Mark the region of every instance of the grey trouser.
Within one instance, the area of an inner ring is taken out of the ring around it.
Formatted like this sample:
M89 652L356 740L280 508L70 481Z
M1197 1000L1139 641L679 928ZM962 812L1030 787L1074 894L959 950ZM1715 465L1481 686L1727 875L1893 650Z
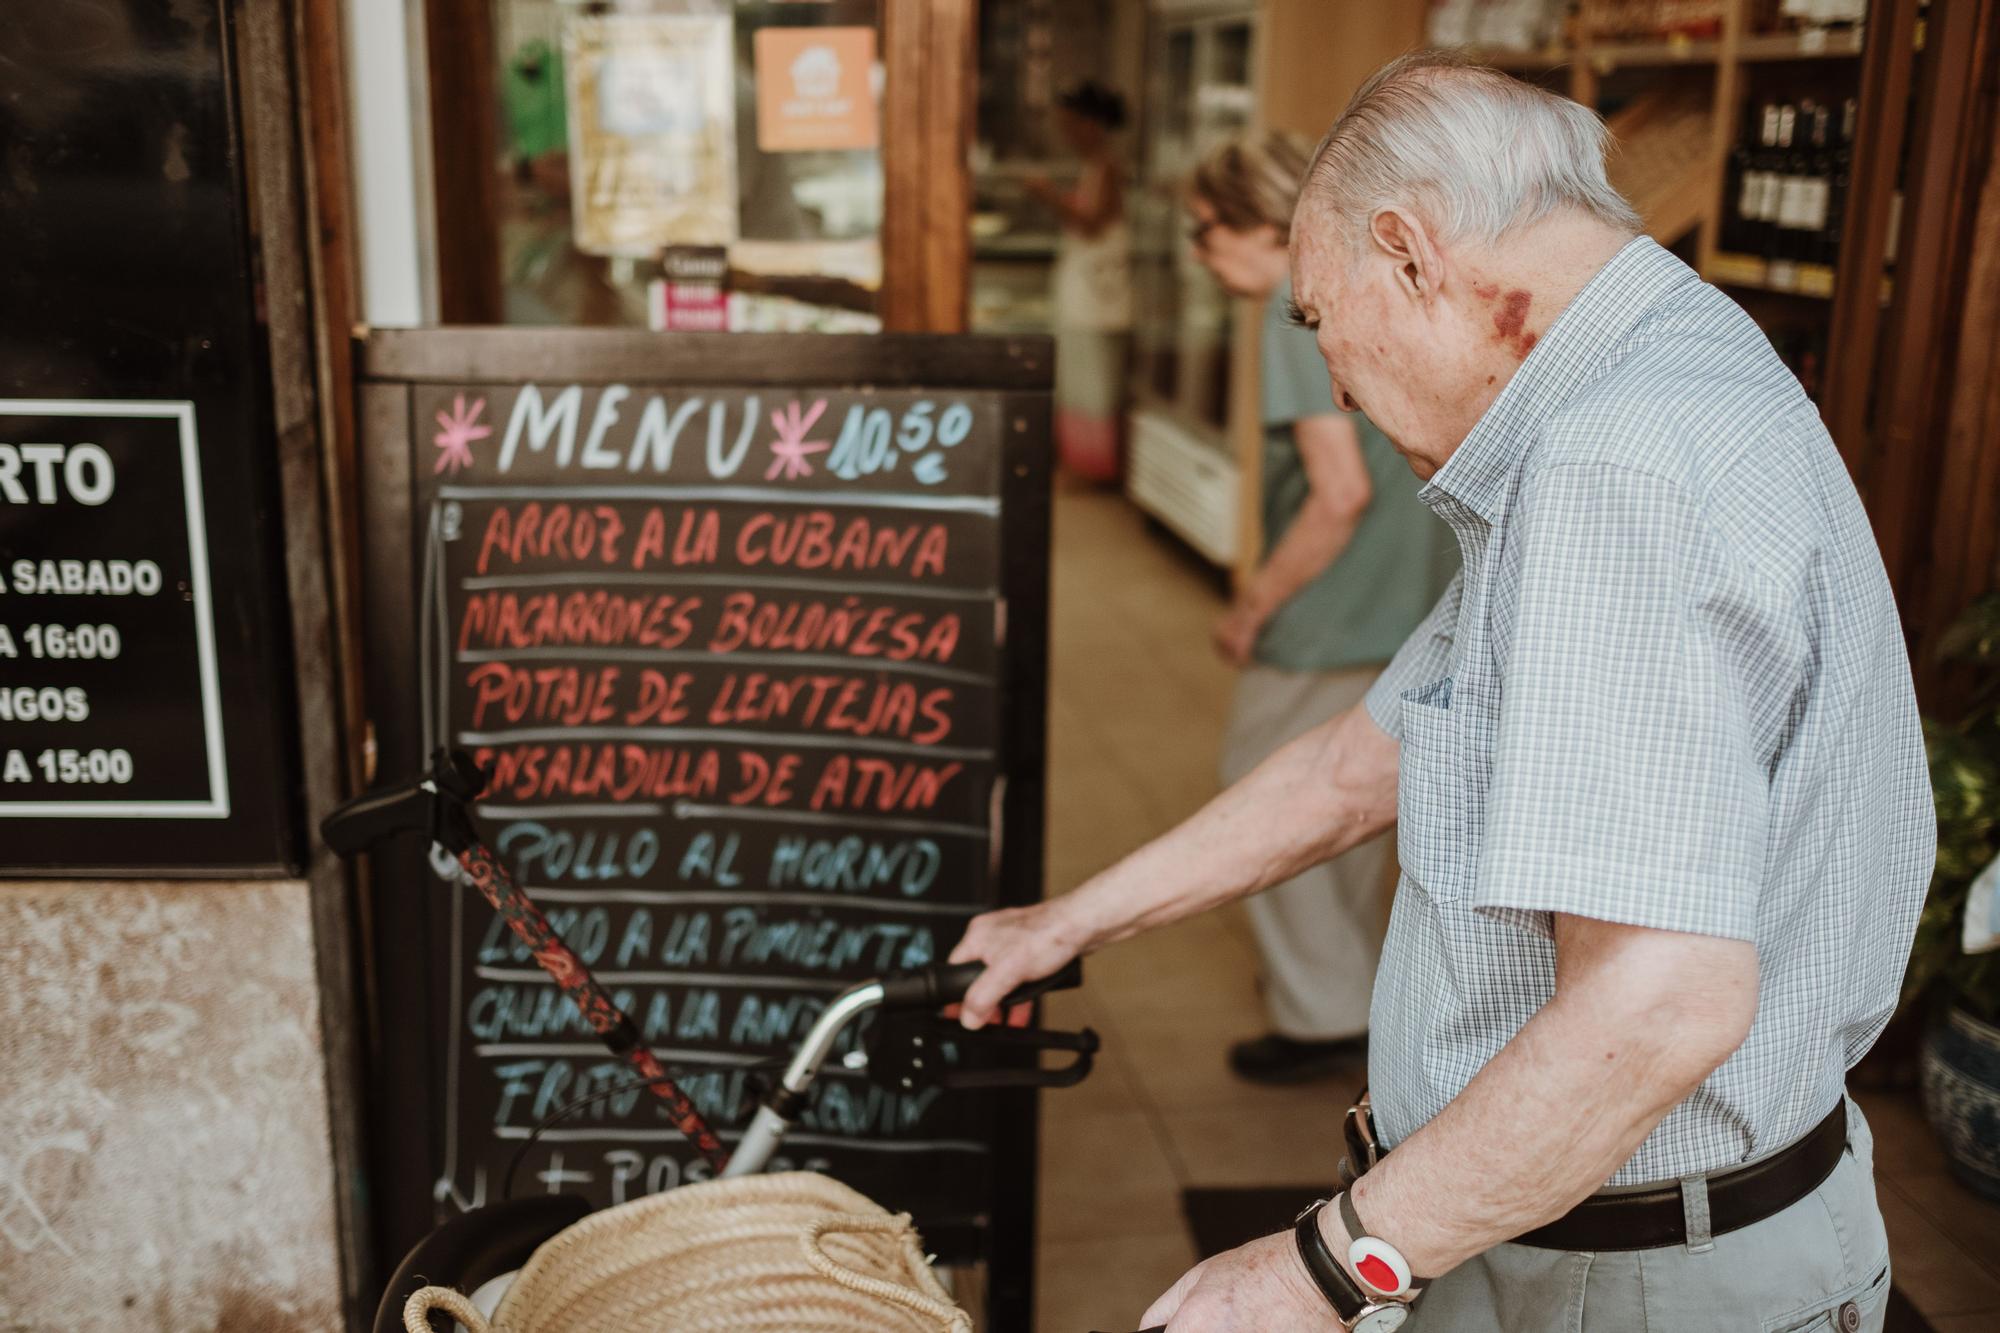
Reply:
M1887 1240L1876 1200L1870 1132L1858 1107L1848 1102L1849 1148L1830 1177L1810 1195L1773 1217L1708 1241L1692 1233L1690 1245L1636 1252L1576 1253L1505 1244L1454 1270L1428 1290L1407 1329L1412 1333L1471 1330L1519 1333L1636 1333L1640 1331L1763 1333L1879 1333L1883 1326L1890 1283Z
M1336 1039L1365 1033L1382 935L1391 841L1379 836L1250 899L1246 906L1263 962L1263 997L1274 1032L1298 1040ZM1379 671L1296 672L1252 664L1241 672L1224 741L1221 775L1225 785L1236 782L1279 748L1360 702Z

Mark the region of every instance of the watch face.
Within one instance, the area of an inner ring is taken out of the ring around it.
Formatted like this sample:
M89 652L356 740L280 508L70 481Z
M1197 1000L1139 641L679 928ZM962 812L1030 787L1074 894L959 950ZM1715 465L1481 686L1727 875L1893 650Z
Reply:
M1408 1306L1397 1304L1372 1307L1358 1316L1350 1326L1352 1333L1391 1333L1403 1327L1411 1314Z

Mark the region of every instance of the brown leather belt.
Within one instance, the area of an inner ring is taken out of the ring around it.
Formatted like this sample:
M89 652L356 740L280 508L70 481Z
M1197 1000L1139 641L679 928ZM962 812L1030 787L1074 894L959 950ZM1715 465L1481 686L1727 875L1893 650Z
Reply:
M1718 1237L1778 1214L1816 1189L1836 1167L1848 1141L1844 1098L1812 1131L1784 1149L1758 1161L1706 1176L1709 1233ZM1643 1250L1687 1244L1686 1213L1679 1181L1657 1185L1615 1189L1591 1196L1559 1219L1516 1238L1515 1243L1554 1250L1602 1252ZM1355 1143L1358 1120L1373 1137L1364 1102L1349 1117L1349 1136L1353 1170L1366 1171L1368 1144Z

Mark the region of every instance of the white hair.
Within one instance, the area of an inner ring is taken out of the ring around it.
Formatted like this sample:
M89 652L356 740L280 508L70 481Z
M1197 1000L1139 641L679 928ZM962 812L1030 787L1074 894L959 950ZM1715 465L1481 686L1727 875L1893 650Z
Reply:
M1560 209L1575 209L1634 235L1643 229L1636 213L1605 177L1609 132L1595 112L1567 98L1444 51L1417 51L1394 60L1365 81L1319 146L1308 171L1303 200L1328 211L1359 241L1375 216L1389 207L1412 211L1437 231L1442 242L1468 239L1491 243Z

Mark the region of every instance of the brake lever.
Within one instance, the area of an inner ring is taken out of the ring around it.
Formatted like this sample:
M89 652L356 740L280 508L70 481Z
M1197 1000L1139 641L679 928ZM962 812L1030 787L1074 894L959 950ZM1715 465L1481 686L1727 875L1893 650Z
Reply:
M949 1071L937 1078L939 1086L949 1089L974 1089L1016 1087L1063 1088L1075 1086L1090 1074L1101 1043L1094 1030L1087 1028L1074 1032L992 1026L968 1037L962 1028L955 1028L954 1040L969 1040L975 1047L987 1050L1018 1050L1070 1052L1076 1057L1067 1064L1051 1069L1038 1064L1027 1068L966 1069Z
M969 1032L956 1022L925 1013L884 1011L861 1039L870 1081L891 1090L911 1091L923 1086L949 1089L1062 1088L1076 1085L1089 1075L1101 1043L1093 1029L1070 1032L993 1025ZM1055 1068L1009 1061L1008 1056L1047 1051L1067 1052L1074 1058Z

